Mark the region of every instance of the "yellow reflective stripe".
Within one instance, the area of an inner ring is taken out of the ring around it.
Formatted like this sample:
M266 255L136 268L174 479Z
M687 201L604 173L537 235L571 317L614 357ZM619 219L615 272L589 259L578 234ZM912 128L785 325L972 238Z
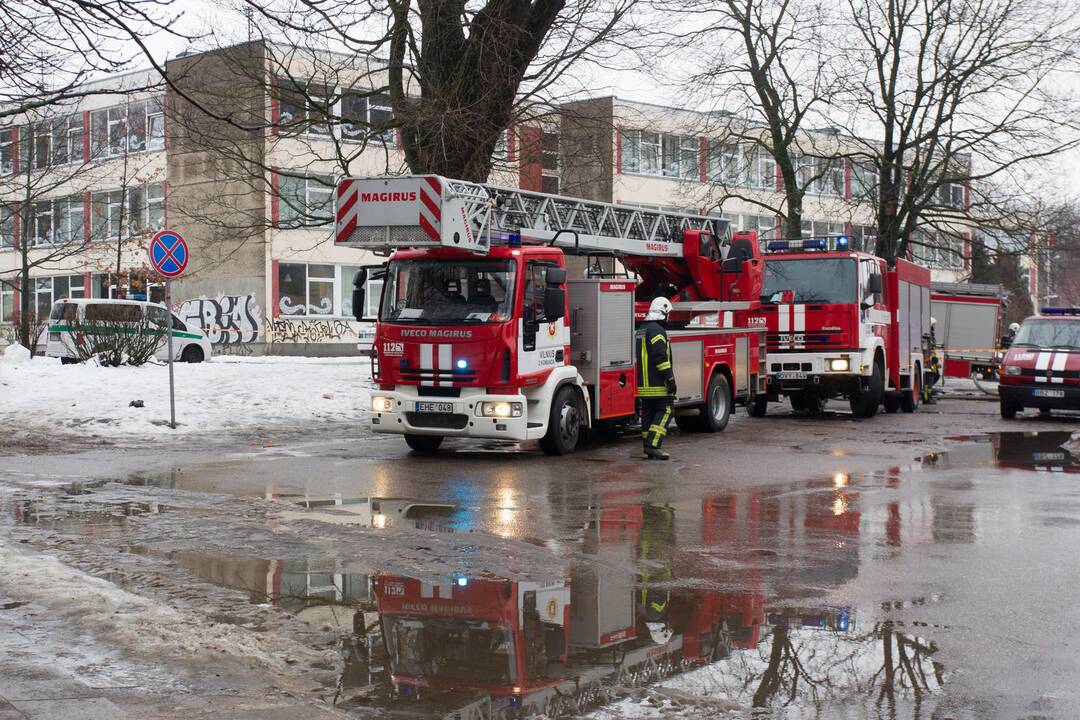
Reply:
M665 387L639 387L637 391L638 396L661 397L670 396Z
M667 370L671 368L671 361L665 361L657 364L657 369L662 371Z
M667 435L666 434L667 429L658 425L652 425L649 429L650 432L655 432L659 436Z
M660 423L666 434L666 429L671 417L672 412L672 408L670 405L665 408L665 412L662 418Z
M643 386L649 386L648 367L647 346L643 339L641 346L641 359L639 365L642 375L642 381L640 384Z
M663 341L663 342L667 343L667 338L661 334L656 334L650 341L650 343L655 343L659 341Z

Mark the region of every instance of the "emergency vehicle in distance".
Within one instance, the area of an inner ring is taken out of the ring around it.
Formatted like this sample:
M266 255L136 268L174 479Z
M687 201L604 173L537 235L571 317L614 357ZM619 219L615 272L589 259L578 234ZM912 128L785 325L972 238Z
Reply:
M1044 307L1039 314L1023 321L1004 358L999 376L1000 413L1003 418L1011 419L1026 408L1035 408L1045 415L1054 409L1080 410L1080 308Z
M749 311L749 325L767 327L768 393L757 396L750 412L763 416L768 402L787 395L794 409L819 413L827 399L846 396L855 417L872 418L882 404L888 413L917 411L923 377L923 338L930 330L930 270L899 258L891 269L883 258L852 250L846 237L767 242L760 310Z
M764 327L745 327L745 311L757 303L762 275L750 258L761 253L749 247L732 258L730 224L721 218L657 211L429 176L343 178L336 191L336 244L389 255L373 348L372 428L376 432L403 434L413 450L433 453L446 436L539 441L546 454L570 453L589 428L632 423L636 412L635 320L659 294L674 301L668 330L677 385L676 422L682 430L722 431L736 402L751 405L764 391ZM589 270L584 278L568 280L565 255L585 256ZM363 308L365 272L357 274L353 308ZM610 271L596 271L602 260L610 260ZM638 275L638 281L616 268L618 264Z

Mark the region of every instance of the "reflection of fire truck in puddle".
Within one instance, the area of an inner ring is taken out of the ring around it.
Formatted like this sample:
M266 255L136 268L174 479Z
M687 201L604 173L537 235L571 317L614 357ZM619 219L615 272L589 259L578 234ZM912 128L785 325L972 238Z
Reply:
M527 582L487 576L458 576L437 584L399 575L381 575L375 581L375 592L393 684L401 696L427 697L471 687L482 699L458 709L461 717L508 717L543 712L552 717L583 711L603 700L606 685L623 687L651 682L695 664L720 659L735 646L752 647L760 621L760 601L746 603L711 589L672 589L670 554L674 546L674 508L661 502L609 507L595 512L586 529L583 551L588 559L571 563L569 575L542 582Z

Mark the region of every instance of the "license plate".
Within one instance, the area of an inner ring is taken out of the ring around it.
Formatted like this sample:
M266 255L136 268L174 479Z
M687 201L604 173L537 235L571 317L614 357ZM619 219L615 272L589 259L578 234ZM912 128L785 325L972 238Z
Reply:
M439 413L448 414L453 412L453 403L443 402L416 402L416 412L425 413Z
M1032 390L1032 395L1036 397L1063 398L1064 396L1064 390L1059 389L1037 388Z
M800 380L808 378L808 372L799 371L786 371L777 373L776 377L780 380Z
M1033 453L1033 460L1036 462L1042 462L1065 461L1065 452L1051 452L1049 453Z

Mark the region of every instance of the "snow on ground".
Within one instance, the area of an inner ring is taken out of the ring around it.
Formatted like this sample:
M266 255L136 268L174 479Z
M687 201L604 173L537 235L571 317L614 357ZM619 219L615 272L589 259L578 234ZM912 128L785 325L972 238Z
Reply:
M348 422L368 413L371 383L370 360L364 358L237 357L223 356L200 364L175 364L177 430L169 429L168 366L163 364L113 368L92 366L88 364L61 365L58 359L38 357L23 363L0 363L0 435L19 433L136 439L162 438L203 433L297 427L316 422ZM142 400L144 407L131 407L131 401Z
M266 668L280 673L299 663L333 665L339 660L332 650L316 650L285 637L212 620L191 610L167 606L120 588L112 583L63 564L55 558L0 543L0 567L5 568L0 580L0 594L19 603L31 603L36 612L73 632L87 632L100 635L106 647L155 658L166 655L176 658L221 664L225 659L242 667ZM86 660L81 654L58 651L55 663L63 665L63 659Z

